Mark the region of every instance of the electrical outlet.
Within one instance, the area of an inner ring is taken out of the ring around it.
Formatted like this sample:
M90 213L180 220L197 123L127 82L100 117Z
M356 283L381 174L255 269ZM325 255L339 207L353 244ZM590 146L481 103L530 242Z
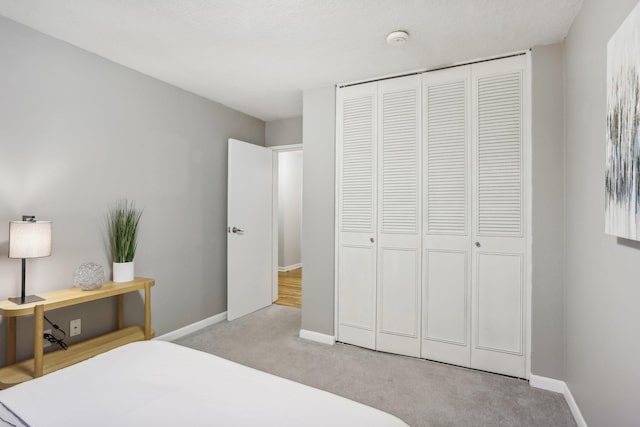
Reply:
M77 319L70 321L70 336L72 337L81 334L81 319Z
M51 346L51 342L43 338L44 345L43 343L44 348L50 347ZM51 334L52 332L51 328L46 330L44 330L44 334Z

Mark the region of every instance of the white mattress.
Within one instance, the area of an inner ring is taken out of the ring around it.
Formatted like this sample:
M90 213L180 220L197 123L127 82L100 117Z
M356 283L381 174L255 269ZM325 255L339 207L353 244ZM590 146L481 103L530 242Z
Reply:
M129 344L70 367L0 392L0 426L4 427L3 419L11 419L16 426L44 427L69 426L356 426L407 426L394 416L336 395L249 368L221 358L174 344L160 341L146 341Z

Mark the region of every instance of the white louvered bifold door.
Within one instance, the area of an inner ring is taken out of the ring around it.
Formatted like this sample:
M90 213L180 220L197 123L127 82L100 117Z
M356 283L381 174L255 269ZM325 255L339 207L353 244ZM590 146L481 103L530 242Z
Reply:
M377 82L339 89L338 93L337 112L338 242L338 317L337 340L375 350L376 292L376 247L377 217L376 213L377 203L376 178L377 158Z
M418 75L379 81L378 86L378 256L377 283L377 350L419 357L420 351L421 288L420 283L421 262L420 257L421 201L420 186L421 155L420 138L420 102L421 79Z
M423 227L423 264L422 357L433 360L470 367L470 347L471 239L470 159L471 122L470 118L471 66L462 66L423 74L423 105L422 114L423 136L423 186L424 204Z
M525 164L526 145L525 100L525 56L509 58L472 65L472 107L475 120L472 139L473 177L473 214L472 336L471 367L518 377L526 377L525 354L526 286L525 276L526 266L525 191L527 179Z

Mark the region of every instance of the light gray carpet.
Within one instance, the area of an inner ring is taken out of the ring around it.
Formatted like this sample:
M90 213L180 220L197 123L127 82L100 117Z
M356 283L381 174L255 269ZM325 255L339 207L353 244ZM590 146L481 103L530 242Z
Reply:
M234 321L220 323L181 339L176 343L214 354L245 365L340 395L393 414L413 426L534 426L555 427L576 425L562 395L533 388L525 381L424 360L376 352L345 344L329 346L298 338L300 326L300 309L274 305Z

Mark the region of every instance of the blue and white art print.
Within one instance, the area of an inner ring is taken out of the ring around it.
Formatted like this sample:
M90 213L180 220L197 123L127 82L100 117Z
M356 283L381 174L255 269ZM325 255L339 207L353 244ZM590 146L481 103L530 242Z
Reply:
M640 240L640 219L639 215L640 199L640 4L638 4L609 41L607 47L607 95L606 140L605 203L605 233L628 239Z

